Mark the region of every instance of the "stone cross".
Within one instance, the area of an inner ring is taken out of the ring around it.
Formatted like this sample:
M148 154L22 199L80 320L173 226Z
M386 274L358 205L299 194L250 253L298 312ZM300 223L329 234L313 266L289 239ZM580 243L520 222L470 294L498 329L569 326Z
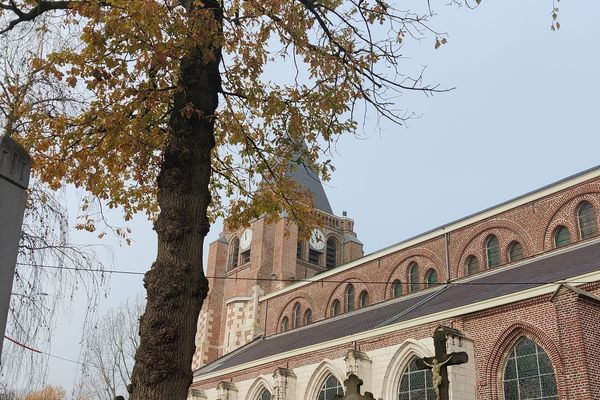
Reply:
M367 392L363 395L360 394L360 387L364 382L354 374L350 374L344 382L344 385L346 388L344 396L338 395L334 396L334 400L374 400L373 393Z
M426 357L417 359L417 368L422 369L430 369L432 372L433 383L436 396L436 400L449 400L449 382L447 368L449 366L462 364L468 362L468 356L466 352L454 352L447 355L446 340L447 340L446 333L456 331L451 328L440 326L435 331L433 337L434 341L435 357Z

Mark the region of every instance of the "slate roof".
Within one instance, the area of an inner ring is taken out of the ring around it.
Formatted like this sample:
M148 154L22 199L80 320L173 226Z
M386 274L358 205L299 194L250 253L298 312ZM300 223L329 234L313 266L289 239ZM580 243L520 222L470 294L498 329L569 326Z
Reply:
M519 264L490 271L482 274L457 280L433 290L425 290L417 296L407 296L377 304L333 318L329 318L300 328L256 340L195 371L196 376L225 369L288 351L364 332L376 328L495 298L550 283L561 281L576 276L600 270L600 240L583 245L576 245L566 251L555 251L548 255L538 256Z
M333 215L333 212L322 184L318 176L310 167L303 163L295 163L291 166L290 177L301 186L307 189L312 193L314 204L317 209Z

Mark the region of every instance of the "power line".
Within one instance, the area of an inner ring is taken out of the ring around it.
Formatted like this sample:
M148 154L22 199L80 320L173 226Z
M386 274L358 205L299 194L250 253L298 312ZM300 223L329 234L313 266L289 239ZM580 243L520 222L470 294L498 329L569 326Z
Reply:
M53 354L41 351L29 346L19 342L16 340L4 335L4 338L15 344L32 352L44 355L61 360L76 364L87 367L91 367L99 369L101 368L95 365L74 360ZM113 370L112 368L108 368L106 369ZM13 357L17 356L12 355Z
M409 285L414 284L422 285L441 286L446 284L474 286L483 285L534 285L557 284L571 283L572 284L581 284L590 283L587 281L531 281L525 282L511 281L489 282L472 281L464 282L439 282L435 283L425 282L406 282L395 280L393 282L387 281L369 281L341 279L319 279L314 277L301 279L260 278L242 277L237 276L206 276L207 279L231 280L250 281L261 281L284 282L292 283L299 282L328 283L351 283L382 284L386 285L396 282L402 285ZM90 269L75 267L38 264L21 263L17 263L17 265L63 270L69 270L83 272L106 273L132 275L144 275L145 272L121 270L103 269Z

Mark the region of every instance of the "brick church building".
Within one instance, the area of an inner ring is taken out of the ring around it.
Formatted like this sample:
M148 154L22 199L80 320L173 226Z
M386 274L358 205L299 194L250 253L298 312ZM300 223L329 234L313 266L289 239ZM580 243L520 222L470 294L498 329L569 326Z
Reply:
M298 240L297 230L284 218L272 225L259 218L247 229L223 232L209 247L208 275L211 289L200 314L193 367L194 381L188 398L196 400L332 400L350 373L358 375L364 382L362 389L383 400L435 400L431 371L416 368L416 358L434 355L432 332L441 325L452 328L446 351L466 351L469 363L448 367L452 400L600 399L600 178L599 166L365 256L354 229L352 218L334 215L321 183L307 170L300 167L293 178L311 191L322 218L322 226L313 231L310 240Z

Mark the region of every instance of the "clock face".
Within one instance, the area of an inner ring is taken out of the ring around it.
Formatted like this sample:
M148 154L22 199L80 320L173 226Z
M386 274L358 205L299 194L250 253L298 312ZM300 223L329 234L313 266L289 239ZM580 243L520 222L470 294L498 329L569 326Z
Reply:
M316 250L322 250L325 246L325 236L323 232L318 228L314 228L311 233L310 240L309 238L309 243L310 247Z
M241 236L240 239L240 249L245 250L249 248L251 243L252 237L252 230L248 228L243 231Z

